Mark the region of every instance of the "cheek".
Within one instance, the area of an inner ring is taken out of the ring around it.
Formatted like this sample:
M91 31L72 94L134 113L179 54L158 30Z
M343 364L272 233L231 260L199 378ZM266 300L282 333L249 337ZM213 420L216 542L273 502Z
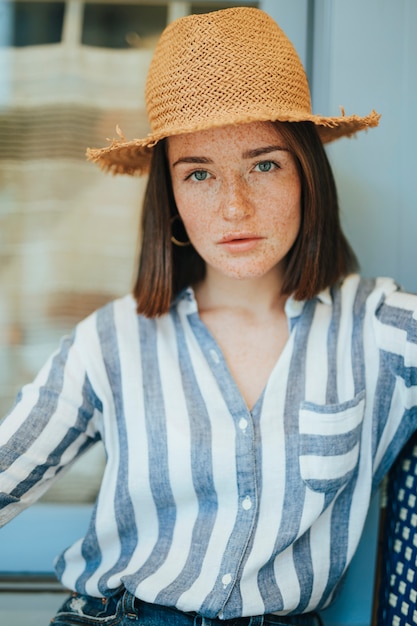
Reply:
M275 206L281 207L271 217L272 225L282 233L287 235L289 239L294 238L299 232L301 221L301 203L300 192L292 190L276 199Z
M211 222L208 208L202 200L201 194L189 192L185 193L179 193L174 191L174 195L178 212L189 235L207 230Z
M183 222L185 228L190 237L195 238L201 234L202 235L207 231L209 227L210 221L204 211L199 210L195 209L186 210L182 210L178 207L179 214Z

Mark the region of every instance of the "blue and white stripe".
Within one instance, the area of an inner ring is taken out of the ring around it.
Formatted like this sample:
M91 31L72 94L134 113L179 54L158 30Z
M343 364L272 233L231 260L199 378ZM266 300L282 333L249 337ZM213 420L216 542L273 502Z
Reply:
M229 371L221 350L199 317L192 290L186 290L166 315L152 321L136 315L134 301L129 295L96 312L77 327L32 383L24 388L9 416L0 424L0 521L5 523L40 496L60 470L101 437L107 453L107 466L87 534L57 559L57 575L67 587L91 595L108 595L121 584L143 600L226 618L270 612L298 613L326 606L353 555L361 533L371 493L417 424L417 297L399 292L391 280L364 281L353 275L338 288L327 291L305 304L289 299L286 308L291 333L287 343L257 404L249 411Z

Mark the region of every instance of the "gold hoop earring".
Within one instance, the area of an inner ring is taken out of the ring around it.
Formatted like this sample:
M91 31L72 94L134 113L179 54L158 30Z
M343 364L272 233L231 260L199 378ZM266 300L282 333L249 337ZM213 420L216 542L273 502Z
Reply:
M192 244L190 241L182 241L177 238L172 231L171 238L171 242L175 245L179 247L186 247ZM174 224L178 219L185 233L185 229L182 221L179 215L175 215L175 216L171 218L171 228L172 230Z

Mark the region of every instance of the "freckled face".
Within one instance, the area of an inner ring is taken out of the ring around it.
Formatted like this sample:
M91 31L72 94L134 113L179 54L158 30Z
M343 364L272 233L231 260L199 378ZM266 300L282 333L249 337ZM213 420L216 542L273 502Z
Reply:
M168 159L176 205L191 242L209 268L235 279L258 278L274 270L281 274L283 261L296 239L300 225L300 182L294 157L287 149L284 140L276 127L270 123L256 122L248 124L225 127L176 136L168 138Z

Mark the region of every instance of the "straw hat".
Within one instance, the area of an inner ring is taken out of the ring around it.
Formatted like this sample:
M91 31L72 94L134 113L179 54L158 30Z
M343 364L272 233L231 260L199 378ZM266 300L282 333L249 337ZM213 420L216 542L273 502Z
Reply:
M303 66L291 42L270 16L261 10L247 7L237 7L178 19L167 26L160 38L148 72L145 94L151 132L147 137L128 141L117 127L118 139L114 139L109 146L101 149L88 149L86 158L97 163L104 169L115 173L142 174L148 171L153 148L158 141L165 137L233 124L261 121L310 121L316 124L323 143L378 125L379 115L374 111L364 117L342 115L338 117L328 117L312 114L309 87Z

